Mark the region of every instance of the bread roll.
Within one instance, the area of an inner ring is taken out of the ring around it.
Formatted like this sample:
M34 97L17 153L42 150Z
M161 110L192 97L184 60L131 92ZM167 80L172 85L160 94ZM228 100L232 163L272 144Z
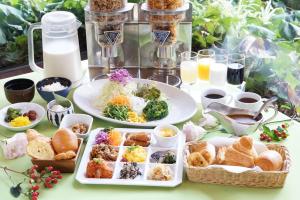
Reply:
M49 142L43 141L45 140L41 140L38 138L29 142L29 143L27 146L27 154L33 158L41 160L53 160L55 154Z
M73 151L68 151L64 153L60 153L56 155L55 156L55 160L68 160L73 158L76 157L76 153Z
M72 151L77 152L78 148L78 143L76 134L75 134L71 131L67 129L61 129L57 130L52 139L52 144L54 149L57 154L62 153L69 151Z
M216 151L215 146L207 142L203 142L199 143L196 143L189 146L190 154L187 159L189 165L194 166L205 167L213 163L215 159L216 155Z
M256 154L253 150L253 140L251 137L247 136L243 136L232 145L227 148L225 152L225 160L224 164L228 165L241 166L246 167L250 167L248 168L254 167L254 160L256 156Z
M277 151L271 150L267 150L259 155L255 161L255 165L260 167L262 170L267 171L279 171L282 169L283 161L282 157Z

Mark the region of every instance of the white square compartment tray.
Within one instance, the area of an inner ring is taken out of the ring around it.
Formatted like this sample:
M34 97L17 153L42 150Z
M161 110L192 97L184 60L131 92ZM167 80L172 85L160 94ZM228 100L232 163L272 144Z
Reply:
M180 131L179 134L178 141L176 146L169 148L162 148L155 145L156 142L153 135L153 129L144 129L122 128L115 128L121 132L123 137L121 145L119 147L119 153L118 158L116 162L109 162L114 168L113 176L111 179L93 178L87 178L85 174L87 165L90 159L90 153L95 142L95 138L96 136L102 128L97 128L91 132L85 149L76 175L76 180L82 184L107 185L124 185L147 186L170 187L175 187L182 183L183 169L183 148L185 143L185 139L184 135ZM143 175L134 179L119 179L120 170L124 162L121 162L122 156L125 148L123 145L125 138L125 133L133 133L136 132L143 132L151 134L151 142L149 146L144 148L147 149L147 160L143 163L137 163ZM150 163L150 157L152 153L160 150L170 150L176 153L176 164L164 164L170 166L173 172L173 176L172 180L168 181L162 181L148 180L147 177L149 170L155 163Z

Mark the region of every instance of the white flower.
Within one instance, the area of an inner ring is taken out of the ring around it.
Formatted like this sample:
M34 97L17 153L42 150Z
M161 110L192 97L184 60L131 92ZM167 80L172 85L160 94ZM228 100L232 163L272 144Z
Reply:
M201 127L194 124L194 123L190 121L188 122L187 123L183 125L183 133L185 134L186 138L186 142L188 142L200 139L206 134L206 130Z
M206 129L210 129L214 128L219 125L219 121L216 118L209 114L204 114L202 120L201 118L200 123L199 125L204 128Z
M3 150L4 157L7 159L14 159L21 156L25 155L26 151L27 143L28 145L27 137L25 133L18 133L11 138L2 141L1 146Z

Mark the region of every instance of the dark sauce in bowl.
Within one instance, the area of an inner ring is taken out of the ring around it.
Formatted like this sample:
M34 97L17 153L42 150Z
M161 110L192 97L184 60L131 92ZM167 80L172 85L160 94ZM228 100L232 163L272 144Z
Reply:
M226 115L230 118L234 120L238 123L247 125L251 125L256 123L262 119L262 115L261 114L256 118L254 120L252 115L242 114L233 114L231 115Z
M258 102L256 99L252 98L245 97L238 100L241 102L246 103L254 103Z
M223 95L217 94L209 94L205 96L206 98L213 99L220 99L224 97Z

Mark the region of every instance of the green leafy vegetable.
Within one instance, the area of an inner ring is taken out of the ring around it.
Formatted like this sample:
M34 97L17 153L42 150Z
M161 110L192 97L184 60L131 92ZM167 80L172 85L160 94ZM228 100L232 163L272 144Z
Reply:
M145 99L146 100L155 100L159 98L161 94L160 90L153 86L145 84L146 85L144 85L138 89L136 93L134 94L137 96Z
M128 119L128 115L129 109L127 106L119 105L114 105L110 104L105 108L103 113L105 117L109 117L110 118L119 120L124 121L126 121Z
M21 109L8 108L5 119L5 122L9 122L16 118L20 116L22 116Z
M165 155L162 163L168 164L172 164L176 163L176 157L174 153L167 152L167 154Z
M161 101L153 100L149 102L148 102L146 106L143 110L143 112L147 121L159 120L167 116L168 114L168 105L165 101Z

